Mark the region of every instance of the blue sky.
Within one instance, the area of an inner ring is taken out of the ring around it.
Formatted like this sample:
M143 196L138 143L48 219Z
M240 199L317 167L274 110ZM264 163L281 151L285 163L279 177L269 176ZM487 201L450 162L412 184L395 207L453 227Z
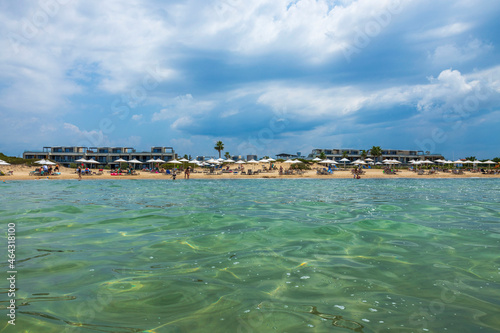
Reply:
M474 155L479 158L500 157L500 110L499 1L359 0L286 0L82 1L76 0L14 1L0 0L0 129L2 136L0 152L19 156L23 151L52 145L129 146L148 151L151 146L172 146L179 154L215 155L214 143L221 139L231 154L273 155L283 152L309 154L313 148L350 148L367 149L374 145L390 149L415 149L440 153L449 159Z

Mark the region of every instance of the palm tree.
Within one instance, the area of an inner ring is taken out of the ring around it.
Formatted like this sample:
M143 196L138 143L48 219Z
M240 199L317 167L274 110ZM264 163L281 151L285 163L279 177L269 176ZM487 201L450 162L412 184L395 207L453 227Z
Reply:
M380 147L381 146L374 146L370 149L370 153L375 159L376 162L378 157L382 156L382 151Z
M342 157L344 158L347 158L348 156L348 151L344 150L342 153Z
M229 152L226 151L224 156L226 159L230 159L230 157L231 157Z
M323 160L326 159L326 154L322 151L319 156L319 158Z
M221 151L225 150L224 149L224 145L222 141L217 141L215 147L213 148L219 152L219 158L221 158Z
M364 160L365 160L368 154L369 153L365 150L361 150L360 157Z

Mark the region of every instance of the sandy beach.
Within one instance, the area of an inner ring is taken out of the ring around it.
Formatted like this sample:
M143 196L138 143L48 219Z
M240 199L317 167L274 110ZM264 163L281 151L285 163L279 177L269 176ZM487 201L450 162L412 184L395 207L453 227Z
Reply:
M351 169L336 171L332 174L324 175L318 175L315 168L323 168L320 166L313 166L313 170L307 170L301 175L294 174L290 175L280 175L278 171L264 172L254 175L243 175L239 173L208 174L203 172L202 168L197 168L195 172L190 174L190 179L277 179L291 179L302 178L319 179L354 178ZM419 175L415 172L404 169L399 169L397 174L385 174L382 169L364 169L365 173L361 175L361 179L370 179L377 178L381 179L400 178L500 178L500 175L483 174L479 172L465 172L461 175L457 175L452 173L438 172L434 174L429 174ZM29 173L35 168L24 166L13 166L15 165L1 168L3 172L13 171L13 175L0 177L0 181L15 180L63 179L79 179L74 169L65 168L61 168L61 174L49 176L30 176ZM130 175L112 176L108 169L101 175L88 175L82 176L82 180L101 179L173 179L170 175L140 171L135 175ZM184 180L184 172L179 172L177 176L177 180ZM289 166L283 165L284 168ZM254 167L255 171L258 168ZM278 169L280 165L278 162Z

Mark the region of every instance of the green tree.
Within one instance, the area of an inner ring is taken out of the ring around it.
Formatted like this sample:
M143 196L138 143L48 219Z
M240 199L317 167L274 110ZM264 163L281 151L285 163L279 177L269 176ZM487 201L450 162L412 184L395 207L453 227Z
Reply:
M375 159L376 162L377 160L377 158L382 156L382 151L380 147L381 146L373 146L370 150L370 155L374 157Z
M230 157L231 157L229 152L226 151L224 156L226 159L230 159Z
M348 151L344 150L342 153L342 157L344 158L347 158L348 156Z
M471 161L475 161L476 159L476 157L474 156L469 156L471 157L467 157L464 159Z
M319 156L319 158L323 160L326 159L326 154L322 151Z
M363 160L365 160L367 158L368 154L369 153L365 150L361 150L361 151L360 155Z
M222 141L217 141L214 148L216 150L219 152L219 158L221 158L221 151L225 150L224 149L224 145Z

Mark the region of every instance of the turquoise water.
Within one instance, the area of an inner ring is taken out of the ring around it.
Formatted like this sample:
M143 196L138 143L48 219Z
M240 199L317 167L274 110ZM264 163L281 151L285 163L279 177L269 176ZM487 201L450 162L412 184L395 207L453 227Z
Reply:
M2 227L2 249L6 249L7 224L14 221L17 231L17 327L4 326L6 316L7 284L2 285L1 332L485 332L500 332L500 180L493 179L289 180L264 179L260 180L214 180L162 181L158 180L80 181L41 180L0 183L0 220ZM2 270L7 271L6 259L2 259Z

